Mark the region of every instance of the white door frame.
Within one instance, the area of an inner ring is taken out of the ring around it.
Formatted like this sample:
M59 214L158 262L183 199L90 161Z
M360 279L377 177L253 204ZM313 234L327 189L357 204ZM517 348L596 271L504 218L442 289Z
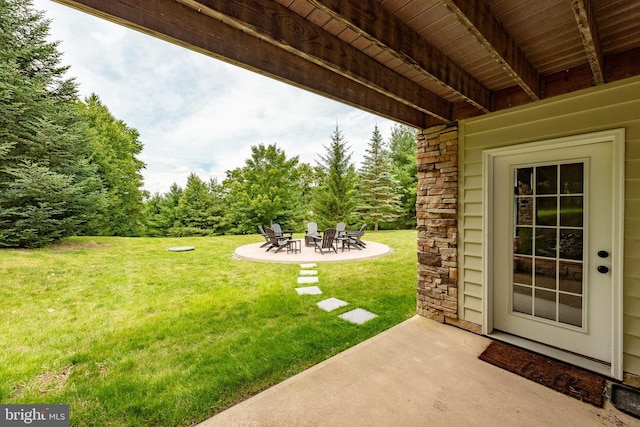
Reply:
M518 345L621 380L623 376L623 295L624 223L624 196L625 128L610 130L509 146L500 148L484 150L483 155L483 327L482 333L500 340L513 342ZM520 154L556 148L562 148L604 142L611 143L613 151L612 162L613 179L612 186L612 247L611 272L612 276L611 325L611 365L605 365L546 346L493 330L493 228L491 212L493 201L492 187L494 170L493 169L494 158L507 155Z

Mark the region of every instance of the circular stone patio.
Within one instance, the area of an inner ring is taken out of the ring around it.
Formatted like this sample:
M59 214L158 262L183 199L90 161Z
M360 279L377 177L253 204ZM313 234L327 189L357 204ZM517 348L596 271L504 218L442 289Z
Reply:
M322 253L314 251L314 246L305 246L304 242L304 238L301 239L301 253L289 253L284 249L277 253L272 250L266 253L266 247L260 247L264 242L256 243L242 246L237 248L234 253L234 258L263 262L294 263L310 263L347 261L373 259L387 255L391 253L391 249L386 245L374 242L364 241L367 247L361 250L356 249L346 250L343 252L339 247L337 255L334 251Z

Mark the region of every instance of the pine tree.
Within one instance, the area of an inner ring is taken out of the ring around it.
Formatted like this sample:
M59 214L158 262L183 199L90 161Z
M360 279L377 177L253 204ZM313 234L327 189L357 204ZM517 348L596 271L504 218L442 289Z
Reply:
M409 127L401 125L396 125L392 128L389 142L392 167L394 174L400 185L401 203L403 214L399 221L403 227L416 227L416 207L418 176L417 171L417 148L416 131Z
M374 130L359 173L358 204L356 211L367 221L374 222L374 232L378 230L380 222L390 222L396 219L401 213L397 182L393 175L388 151L384 147L382 138L377 125Z
M313 220L318 223L321 228L332 227L339 222L352 223L352 215L355 205L354 195L356 182L356 175L355 168L351 161L352 154L337 124L331 136L331 142L329 146L324 146L326 155L319 155L320 159L317 163L320 170L321 176L313 198L312 209L314 215Z
M61 66L57 43L46 42L49 26L42 13L33 10L31 0L1 0L0 8L0 246L36 247L79 232L104 201L101 183L97 175L95 166L90 163L82 120L77 115L74 105L77 95L74 81L64 77L67 67Z

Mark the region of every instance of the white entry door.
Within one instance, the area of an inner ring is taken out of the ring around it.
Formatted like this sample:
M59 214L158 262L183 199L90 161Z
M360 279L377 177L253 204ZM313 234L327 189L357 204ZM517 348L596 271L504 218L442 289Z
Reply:
M610 364L616 352L617 306L621 287L619 253L621 236L615 235L621 207L614 184L619 185L615 163L616 147L611 138L603 140L586 138L586 142L574 139L569 143L524 145L521 150L513 149L500 153L498 149L489 157L491 173L488 184L492 197L489 210L491 259L490 264L492 326L494 331L500 331Z

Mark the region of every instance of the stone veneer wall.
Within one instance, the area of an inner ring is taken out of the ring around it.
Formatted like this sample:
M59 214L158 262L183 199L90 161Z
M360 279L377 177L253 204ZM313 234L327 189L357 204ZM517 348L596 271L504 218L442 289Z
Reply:
M458 128L456 124L450 124L431 127L418 133L417 150L418 174L417 212L418 252L418 274L417 311L419 315L445 323L458 323L457 251L458 181Z

